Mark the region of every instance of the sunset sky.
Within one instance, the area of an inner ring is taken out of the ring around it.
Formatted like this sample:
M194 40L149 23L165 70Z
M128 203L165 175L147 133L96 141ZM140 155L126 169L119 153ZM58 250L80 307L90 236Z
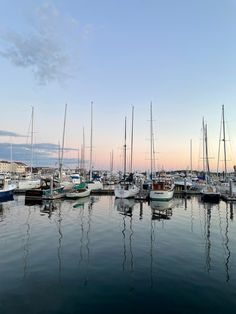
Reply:
M94 168L110 168L110 151L114 151L114 169L122 169L124 137L124 121L127 116L127 133L128 157L130 153L131 113L134 105L134 140L133 169L138 170L148 170L150 166L150 101L153 105L153 120L157 170L164 169L190 168L190 142L192 138L193 160L193 168L201 170L202 164L202 116L206 120L208 127L208 134L210 165L212 169L216 169L219 141L222 103L225 108L227 150L229 171L236 162L236 0L141 0L60 0L50 1L28 0L0 0L0 102L1 114L0 137L0 159L10 160L12 146L12 158L30 163L29 144L31 109L34 105L35 133L34 166L47 165L55 166L57 162L58 144L62 142L64 111L67 103L67 113L65 145L68 149L64 154L66 165L71 167L77 163L78 147L81 147L84 127L86 143L86 159L89 159L90 123L90 104L93 100L93 162ZM221 156L221 170L223 157Z

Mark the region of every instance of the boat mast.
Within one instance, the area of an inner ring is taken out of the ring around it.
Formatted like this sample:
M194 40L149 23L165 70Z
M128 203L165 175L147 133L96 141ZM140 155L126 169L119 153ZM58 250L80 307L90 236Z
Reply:
M126 147L127 149L126 142L126 116L125 118L125 131L124 146L124 179L125 181L126 173Z
M206 157L206 168L208 176L209 179L210 175L210 170L209 163L208 148L208 144L207 129L207 125L206 123L204 128L205 138L205 151L206 155L205 153Z
M154 133L152 136L153 150L153 171L156 177L156 157L155 144Z
M60 157L61 159L60 155L61 151L59 150L61 150L60 145L60 141L58 141L58 167L60 168ZM60 170L61 169L59 169L59 170Z
M110 154L110 178L112 176L113 170L113 165L114 161L113 163L114 159L113 154L113 149Z
M222 105L222 112L223 128L223 134L224 150L224 179L226 179L227 172L226 157L226 146L225 131L225 126L224 111L224 105Z
M81 165L81 160L79 159L82 159L82 149L80 152L80 148L78 144L78 158L77 163L78 161L77 167L79 172L80 163Z
M62 178L62 172L63 160L64 148L65 134L66 118L67 108L67 104L65 104L64 122L63 127L62 145L61 151L60 164L59 172L60 174L60 181Z
M13 172L13 165L12 162L13 164L12 157L12 149L13 151L12 143L12 139L11 137L11 141L10 152L10 156L11 170L11 175Z
M205 173L205 133L204 135L205 131L204 116L202 119L202 127L203 141L203 145L202 150L203 148L202 154L203 152L203 159L202 157L203 161L203 173Z
M152 112L152 101L150 104L150 157L151 163L150 167L151 165L150 174L152 180L153 164L153 127Z
M223 121L222 123L223 116L221 115L220 130L219 142L218 149L218 153L217 168L217 176L219 176L219 165L220 157L221 141L222 129Z
M224 109L224 105L222 105L222 113L220 127L219 145L218 150L218 154L217 171L217 175L219 175L219 165L220 155L221 141L223 141L224 143L224 179L226 179L227 173L227 167L226 160L227 162L226 149L226 145L225 130L225 126ZM223 128L223 139L221 140L221 136L222 130Z
M82 154L82 168L81 166L83 173L84 177L86 177L85 162L85 135L84 126L83 129L83 143L82 147L83 145Z
M132 170L133 164L133 130L134 114L134 106L132 106L132 119L131 134L131 154L130 169L130 173L132 173L133 169Z
M90 140L90 180L92 180L92 153L93 137L93 100L91 103L91 125Z
M32 178L33 159L33 139L34 123L34 108L32 105L31 121L31 157L30 168L30 172Z
M190 169L192 175L192 139L190 139Z

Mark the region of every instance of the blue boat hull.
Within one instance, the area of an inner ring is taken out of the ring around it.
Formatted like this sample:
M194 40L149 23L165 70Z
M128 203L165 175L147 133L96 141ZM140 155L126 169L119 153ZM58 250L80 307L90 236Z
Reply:
M13 190L8 190L10 191L0 191L0 202L4 201L13 200Z

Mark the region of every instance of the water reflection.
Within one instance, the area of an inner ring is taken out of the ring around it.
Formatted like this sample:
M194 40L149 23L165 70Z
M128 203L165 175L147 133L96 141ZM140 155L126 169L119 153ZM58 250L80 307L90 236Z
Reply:
M13 195L7 195L9 196L5 196L4 198L1 198L0 203L1 206L1 203L5 203L11 201L15 200L14 199Z
M87 223L86 240L86 241L85 245L87 254L86 263L85 277L84 281L84 285L87 286L89 281L89 277L90 259L90 239L91 221L93 220L91 220L93 208L94 203L98 202L99 200L99 198L93 197L91 197L88 206Z
M173 200L167 201L158 201L152 200L150 201L150 205L152 212L152 220L169 220L172 215L172 208L174 207L174 203Z
M141 201L139 202L140 208L139 217L140 221L143 217L143 203L144 205L143 201Z
M75 204L74 202L73 208L84 208L85 204L89 202L90 200L90 196L86 197L84 197L77 200Z
M229 219L233 220L233 211L232 204L226 204L226 208L224 210L222 204L210 203L204 203L203 208L205 209L204 214L204 232L206 243L205 241L206 263L206 269L209 273L212 269L212 260L211 256L212 244L211 234L212 220L212 216L216 209L218 214L218 225L219 225L218 229L220 234L221 240L221 244L223 248L224 252L224 262L226 278L227 283L230 279L230 274L229 272L230 268L229 266L230 262L231 252L229 244ZM226 212L224 213L221 212ZM215 237L214 240L215 242Z
M229 229L229 218L228 205L226 208L226 223L225 236L225 240L226 256L225 266L226 268L226 281L228 282L230 278L229 273L229 264L231 253L229 247L229 235L228 237Z
M210 206L207 206L207 208L205 212L205 231L206 241L205 245L206 255L206 266L207 272L210 272L211 268L211 238L210 240L211 232L211 208ZM209 205L209 203L205 203L207 204Z
M42 212L44 212L48 214L48 218L50 219L54 210L57 210L57 215L54 215L54 220L57 227L58 233L58 244L57 249L58 269L58 279L61 284L62 265L62 258L61 256L63 235L62 228L62 222L63 218L62 211L62 203L60 200L57 207L54 201L47 201L44 205Z
M28 264L30 249L31 225L31 209L32 208L28 207L28 213L26 217L26 221L25 223L26 229L26 233L23 246L23 276L24 280L27 276L28 272Z
M79 242L79 259L78 263L80 267L84 267L85 268L84 273L83 286L87 286L89 282L90 257L90 237L92 220L92 216L93 208L94 204L98 202L100 198L98 197L90 197L92 196L78 200L73 206L73 208L78 208L79 210L80 239Z
M222 211L220 207L218 209L219 223L219 227L222 240L222 244L224 251L224 255L225 263L224 261L225 266L226 278L226 282L230 281L229 266L231 254L229 243L229 215L230 215L230 219L233 220L233 204L226 204L225 213L225 227L223 227L223 223L222 221L223 219L221 213Z
M120 292L125 302L131 302L138 304L140 294L146 306L149 302L153 309L157 301L166 305L170 296L175 303L175 297L180 299L183 293L189 297L188 293L196 292L202 302L211 288L221 295L222 303L230 300L235 290L235 268L233 262L236 235L234 218L235 204L212 204L199 202L197 196L190 199L174 199L168 202L138 202L133 199L125 200L108 197L91 197L76 201L45 201L40 204L28 204L24 207L24 200L21 196L19 203L15 200L9 209L5 202L0 218L5 220L0 229L0 255L2 260L1 279L6 271L6 278L2 289L3 293L13 287L19 295L21 291L17 287L24 285L25 289L40 288L32 296L37 300L36 294L39 290L43 298L47 297L55 303L51 295L55 294L58 301L61 297L68 302L68 295L75 304L81 298L86 305L91 303L91 294L103 299L108 296L113 306L112 296L115 300ZM16 270L8 277L8 273L14 266ZM45 286L51 287L44 293ZM12 281L7 288L7 280Z
M115 199L115 206L120 213L121 214L125 215L132 216L132 212L135 204L135 200L131 198L132 199L117 199L119 198Z
M4 212L4 210L9 209L10 209L11 205L12 202L10 201L14 201L13 195L8 196L7 198L1 199L0 206L0 222L4 221L5 217Z
M232 201L229 205L230 209L230 218L233 222L234 215L233 204Z
M46 200L42 202L42 207L41 205L40 212L43 214L47 214L49 219L50 218L51 218L53 211L57 210L59 205L59 210L61 210L61 204L60 200L59 203L55 203L57 202L53 200Z
M38 200L30 199L25 198L25 206L29 206L42 205L43 201L42 200Z
M121 233L122 233L123 245L123 254L122 269L124 273L127 269L129 272L131 281L130 282L130 286L129 291L133 291L134 287L133 280L134 264L133 243L132 245L134 233L133 226L133 211L135 203L135 199L115 199L115 206L118 212L123 216L122 221L123 221Z

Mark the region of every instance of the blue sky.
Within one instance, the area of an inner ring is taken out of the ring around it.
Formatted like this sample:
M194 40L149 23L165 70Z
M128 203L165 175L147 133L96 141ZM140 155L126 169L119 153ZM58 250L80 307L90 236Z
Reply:
M127 116L128 130L128 141L130 141L131 107L135 107L134 136L134 169L148 169L150 162L149 157L149 107L152 100L157 157L157 168L166 168L189 167L189 143L191 138L193 145L193 164L195 168L201 167L201 122L203 115L208 123L208 132L212 169L216 166L221 114L221 105L224 104L228 131L229 165L235 164L236 104L235 90L236 76L236 18L236 0L217 1L211 0L163 0L127 1L101 0L35 1L31 0L11 1L0 0L0 47L1 125L0 130L23 135L28 133L32 105L35 109L35 142L39 145L43 143L52 144L52 152L62 137L62 133L65 103L68 104L66 132L66 147L76 148L82 144L82 129L85 128L86 142L89 146L90 118L90 102L94 101L94 168L109 167L110 151L114 151L114 163L116 168L122 168L122 148L124 136L124 117ZM0 159L7 159L6 143L26 144L26 138L6 135L0 132ZM40 151L41 156L44 152L49 164L55 163L50 150ZM65 158L76 158L76 150L65 152ZM90 153L87 147L87 159Z

